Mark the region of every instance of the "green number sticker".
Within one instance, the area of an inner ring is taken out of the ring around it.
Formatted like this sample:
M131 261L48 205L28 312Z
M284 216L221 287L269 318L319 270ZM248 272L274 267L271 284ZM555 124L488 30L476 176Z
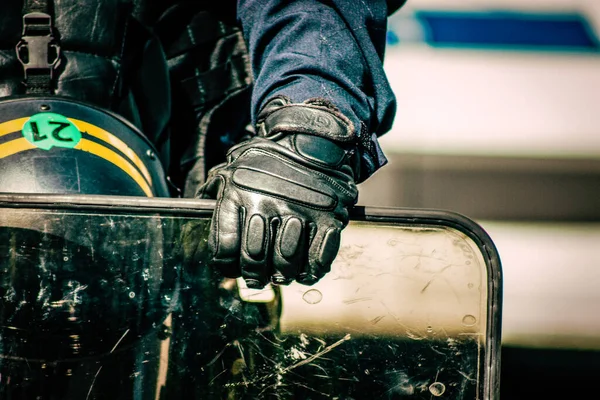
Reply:
M25 138L36 147L45 150L49 150L53 147L73 148L78 144L81 139L81 132L65 116L54 113L40 113L32 116L25 124L22 129L22 133Z

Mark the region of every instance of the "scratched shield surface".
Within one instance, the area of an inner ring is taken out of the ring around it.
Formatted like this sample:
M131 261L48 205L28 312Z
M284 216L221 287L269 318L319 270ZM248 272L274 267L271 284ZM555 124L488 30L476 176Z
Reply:
M300 338L288 356L297 362L287 369L303 364L306 376L314 377L305 392L308 398L311 392L329 393L334 385L341 398L366 398L369 393L377 399L475 399L482 380L479 369L483 362L481 358L486 337L487 291L487 274L483 257L473 242L462 233L446 227L416 227L354 222L344 234L342 247L330 274L312 288L293 285L283 291L282 333Z
M242 280L225 279L206 264L206 244L211 215L179 215L142 211L20 209L0 208L0 398L15 399L275 399L480 399L485 359L488 278L484 258L475 243L466 235L450 227L354 222L343 232L342 247L329 275L312 287L295 284L283 288L247 289Z

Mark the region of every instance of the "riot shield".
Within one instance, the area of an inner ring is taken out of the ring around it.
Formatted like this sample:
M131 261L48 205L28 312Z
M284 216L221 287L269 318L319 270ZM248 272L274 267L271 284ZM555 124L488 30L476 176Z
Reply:
M501 264L492 240L476 223L458 214L433 210L355 208L331 272L313 287L296 284L259 290L248 289L242 280L226 279L206 264L206 244L214 202L197 200L96 196L0 195L0 399L98 399L122 400L219 399L498 399L499 393L501 290Z

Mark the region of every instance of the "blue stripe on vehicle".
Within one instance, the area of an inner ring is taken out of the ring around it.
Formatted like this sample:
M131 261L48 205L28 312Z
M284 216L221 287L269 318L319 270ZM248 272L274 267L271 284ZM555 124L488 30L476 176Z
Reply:
M507 11L473 12L431 11L421 10L415 12L414 17L422 28L425 43L435 46L487 48L503 48L553 50L595 51L600 48L597 37L585 16L578 13L528 13ZM403 36L394 34L388 35L388 43L393 42L398 38L401 43Z

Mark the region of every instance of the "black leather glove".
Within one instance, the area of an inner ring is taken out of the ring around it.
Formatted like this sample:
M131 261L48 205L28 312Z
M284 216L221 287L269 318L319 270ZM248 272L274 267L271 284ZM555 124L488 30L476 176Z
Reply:
M355 133L351 122L330 105L322 101L314 100L299 104L290 104L286 99L277 97L268 103L258 117L257 126L258 135L230 149L227 162L215 167L209 172L207 182L199 189L198 197L217 199L209 240L210 263L219 267L226 277L243 277L250 288L261 288L270 281L275 284L288 284L295 279L302 284L314 284L327 273L339 249L341 230L348 224L348 209L356 203L358 194L354 178L358 172L359 158L355 144Z

